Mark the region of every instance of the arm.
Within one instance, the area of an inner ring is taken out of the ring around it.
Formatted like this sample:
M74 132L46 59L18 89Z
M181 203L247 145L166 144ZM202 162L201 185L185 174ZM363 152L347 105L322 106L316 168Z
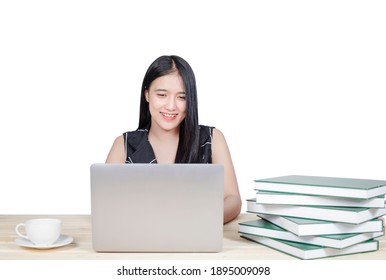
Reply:
M236 218L239 214L241 210L241 199L238 187L238 185L231 157L224 135L217 129L213 129L212 152L212 162L215 164L222 164L224 167L224 224Z
M120 136L116 138L111 148L106 160L106 163L125 163L125 156L124 141L123 136Z

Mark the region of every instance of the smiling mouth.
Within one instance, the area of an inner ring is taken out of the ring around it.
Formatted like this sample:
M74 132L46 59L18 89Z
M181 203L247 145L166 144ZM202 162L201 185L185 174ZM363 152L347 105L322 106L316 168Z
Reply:
M176 118L178 114L170 114L161 112L161 116L162 115L164 119L168 120L172 120L176 119Z

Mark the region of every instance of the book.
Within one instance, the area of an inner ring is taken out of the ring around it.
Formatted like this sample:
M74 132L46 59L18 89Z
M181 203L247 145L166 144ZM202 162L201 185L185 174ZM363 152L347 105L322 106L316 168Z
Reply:
M277 192L284 192L302 194L328 196L338 197L357 198L366 199L384 195L386 194L386 181L377 180L361 179L326 177L295 175L289 175L291 176L286 176L257 180L254 181L255 189L258 190Z
M360 253L370 252L378 250L379 246L379 242L373 239L360 243L341 249L332 248L300 243L296 242L287 241L264 237L246 234L242 234L241 237L245 238L245 239L256 242L269 247L298 258L303 259L316 259L329 257L346 255Z
M256 194L256 202L262 204L280 204L284 205L323 206L353 207L381 208L384 207L385 201L385 196L380 196L368 199L359 199L347 198L331 197L310 195L306 195L289 193L269 192L263 191L258 191Z
M345 223L324 221L312 219L302 218L296 218L273 215L258 214L260 217L278 226L299 236L317 235L340 234L354 233L371 232L383 231L383 219L378 218L374 219L358 224L351 224Z
M298 236L267 221L262 219L255 220L239 223L239 233L244 234L254 235L296 242L340 249L375 238L383 235L384 231L363 233L347 234L324 235L308 236Z
M386 207L382 208L370 208L348 207L308 206L286 205L258 204L255 199L247 200L247 212L258 214L265 214L278 215L290 217L295 217L315 219L327 221L345 222L346 223L357 224L382 216L386 214Z

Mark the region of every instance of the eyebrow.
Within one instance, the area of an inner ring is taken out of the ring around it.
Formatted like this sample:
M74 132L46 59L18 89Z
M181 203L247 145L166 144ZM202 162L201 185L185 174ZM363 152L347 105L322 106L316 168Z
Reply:
M166 89L158 88L160 89L155 89L156 92L167 92L167 90ZM183 92L179 92L176 94L186 94L186 92L182 91Z

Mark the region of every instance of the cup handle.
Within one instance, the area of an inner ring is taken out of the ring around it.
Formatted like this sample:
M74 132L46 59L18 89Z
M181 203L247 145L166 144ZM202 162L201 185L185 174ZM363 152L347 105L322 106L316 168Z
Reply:
M21 238L29 239L27 236L20 233L19 230L20 227L25 227L25 224L23 223L21 223L17 225L15 229L16 232L18 236L23 237Z

